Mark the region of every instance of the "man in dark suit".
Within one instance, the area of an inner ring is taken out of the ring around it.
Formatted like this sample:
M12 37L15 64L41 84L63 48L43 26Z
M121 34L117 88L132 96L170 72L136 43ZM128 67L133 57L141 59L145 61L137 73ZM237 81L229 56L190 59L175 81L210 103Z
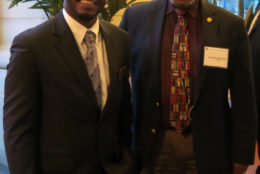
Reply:
M97 19L97 14L105 6L105 0L65 0L63 10L53 19L20 34L14 39L11 49L11 58L7 70L5 85L4 118L4 138L10 174L52 174L56 173L79 174L122 174L131 173L131 153L130 149L131 139L130 127L131 121L131 115L130 90L128 80L128 44L126 32L104 21Z
M204 0L157 0L141 4L126 9L120 25L123 29L127 30L132 42L130 65L132 79L134 116L135 114L134 146L137 162L137 171L160 174L181 174L185 173L214 174L229 174L233 173L242 174L246 169L248 165L253 163L256 134L256 113L251 64L248 42L245 25L242 18L238 17L223 9L215 6ZM231 98L232 107L230 107L228 96L229 89Z

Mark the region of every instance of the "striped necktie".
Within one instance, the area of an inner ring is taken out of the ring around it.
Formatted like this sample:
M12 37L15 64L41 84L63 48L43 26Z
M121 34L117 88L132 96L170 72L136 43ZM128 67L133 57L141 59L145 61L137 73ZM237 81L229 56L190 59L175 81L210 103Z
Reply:
M184 129L190 125L190 121L189 112L191 93L190 82L190 57L188 41L188 34L187 25L184 16L185 12L176 9L176 14L177 12L178 18L177 23L174 29L174 39L172 44L171 77L171 85L170 108L170 115L169 122L172 127L176 129L177 132L181 133Z

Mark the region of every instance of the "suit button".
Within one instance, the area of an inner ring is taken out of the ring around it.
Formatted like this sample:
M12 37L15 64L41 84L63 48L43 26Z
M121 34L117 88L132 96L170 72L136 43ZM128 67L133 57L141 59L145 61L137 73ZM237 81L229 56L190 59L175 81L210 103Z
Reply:
M154 134L156 134L156 129L151 129L151 133Z
M160 105L160 103L158 102L156 102L156 106L159 107Z

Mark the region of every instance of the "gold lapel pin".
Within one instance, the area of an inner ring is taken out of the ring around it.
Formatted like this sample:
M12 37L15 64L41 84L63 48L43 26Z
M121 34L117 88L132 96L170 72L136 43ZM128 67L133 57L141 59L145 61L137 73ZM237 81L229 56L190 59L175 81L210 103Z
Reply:
M214 20L210 17L207 17L207 22L210 23Z

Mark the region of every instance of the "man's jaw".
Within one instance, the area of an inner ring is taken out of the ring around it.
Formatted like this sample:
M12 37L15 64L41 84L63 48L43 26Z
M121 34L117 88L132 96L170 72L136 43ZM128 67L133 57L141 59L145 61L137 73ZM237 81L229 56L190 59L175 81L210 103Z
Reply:
M171 4L173 4L174 7L179 9L182 10L186 10L192 6L196 1L197 0L192 0L191 2L184 4L179 4L177 3L173 0L169 0Z

